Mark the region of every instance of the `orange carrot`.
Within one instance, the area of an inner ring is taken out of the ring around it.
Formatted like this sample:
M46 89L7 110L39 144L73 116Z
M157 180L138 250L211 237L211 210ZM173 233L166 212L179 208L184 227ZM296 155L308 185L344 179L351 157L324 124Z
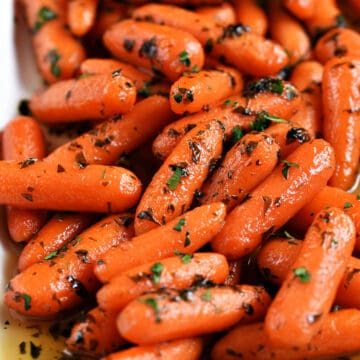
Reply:
M162 288L175 288L179 290L198 284L204 283L222 284L229 273L229 269L225 257L219 254L211 253L196 253L194 254L181 254L135 267L114 277L97 292L97 301L101 308L114 312L118 312L124 308L130 301L143 294L150 291L155 291Z
M233 287L217 286L191 288L179 291L166 289L160 292L144 295L132 301L122 310L117 319L117 326L120 333L124 338L134 343L144 345L153 344L164 341L201 335L224 330L240 321L243 323L255 321L263 316L270 302L270 297L262 287L246 285L238 285ZM178 326L173 326L175 321Z
M334 148L336 156L336 166L334 174L330 180L329 185L348 190L354 183L356 175L360 152L359 144L360 138L360 113L357 105L360 101L360 91L358 90L360 85L360 59L352 58L342 57L344 58L335 58L327 62L324 68L324 72L322 85L324 121L323 124L323 136Z
M100 120L129 111L135 103L136 97L136 89L132 81L120 74L120 72L115 72L111 74L102 74L87 76L80 78L61 81L51 85L44 89L40 89L32 94L29 104L30 109L35 118L45 123L50 124L65 122L88 120Z
M334 152L328 143L321 139L315 139L300 146L284 160L277 167L268 177L249 194L248 200L234 208L227 217L224 227L215 237L212 242L213 249L225 255L230 259L236 259L251 253L260 244L262 240L282 226L324 186L334 171Z
M358 330L360 319L360 310L348 309L330 313L326 318L321 331L304 347L280 348L271 344L265 333L263 324L259 323L237 326L216 343L211 353L211 360L232 360L239 357L249 360L261 359L264 360L297 360L319 358L327 358L342 354L350 354L359 350L360 338Z
M301 20L304 20L312 17L315 11L316 2L313 0L282 0L283 4L285 8L291 12L296 17Z
M98 3L98 0L73 0L68 3L67 12L67 22L69 26L71 32L76 36L84 36L91 29L95 22L96 15Z
M204 53L200 43L190 33L163 25L159 25L145 22L128 19L115 24L105 32L103 39L105 45L113 55L134 65L142 67L164 75L170 80L173 81L180 77L183 72L188 71L194 68L201 69L204 62Z
M222 26L231 24L236 22L236 16L234 8L232 4L228 3L224 2L226 3L222 3L217 6L209 6L211 5L206 6L202 6L195 9L195 12L204 16L208 17L216 23L222 25Z
M265 331L271 342L276 346L291 347L306 346L321 329L335 299L337 289L343 276L347 260L352 253L355 241L355 228L351 218L338 208L330 207L319 212L307 232L300 252L270 306L265 317Z
M35 263L54 256L59 253L66 244L73 239L96 219L96 215L86 213L80 214L76 214L58 213L53 216L38 232L28 243L22 250L18 260L18 270L21 272L31 265Z
M208 175L210 166L218 159L222 151L223 129L217 120L212 122L201 124L188 132L181 140L160 167L145 190L136 208L135 221L135 232L137 235L141 234L166 223L185 212L191 206L196 192L202 185Z
M204 204L216 201L222 201L226 206L229 212L246 197L253 188L264 180L271 172L277 164L279 156L279 147L273 139L263 133L249 133L233 146L226 154L218 169L212 175L208 181L200 189L201 193L200 202Z
M133 236L133 228L131 224L133 217L129 214L118 214L106 217L86 230L67 245L64 251L38 263L32 265L11 279L7 287L4 300L6 305L20 314L39 317L51 317L61 312L75 308L91 297L98 288L99 284L93 272L94 264L108 249L119 246Z
M151 345L135 346L128 349L113 353L105 357L101 358L101 360L140 360L144 359L159 360L163 359L182 360L195 360L199 359L204 348L204 341L200 338L190 338L188 339L182 339Z
M3 131L2 144L2 152L4 160L16 160L20 161L29 158L43 158L46 152L43 132L39 125L33 118L25 116L18 116L13 119L6 125ZM28 241L33 235L37 233L46 220L46 212L26 210L15 207L7 206L6 211L7 226L11 239L16 242Z
M90 356L103 356L112 352L127 344L125 340L121 338L116 326L116 314L110 311L106 311L98 307L96 307L87 312L84 318L79 321L72 327L70 336L66 340L65 351L71 355Z
M191 254L196 251L212 239L222 226L226 211L224 204L220 203L212 203L212 204L200 206L184 214L162 226L135 237L130 242L124 243L115 249L109 251L100 258L96 265L95 270L96 276L103 282L107 282L115 276L138 265L144 264L151 261L157 261L173 255L175 251L187 254Z
M69 165L63 166L59 163L55 162L50 163L30 158L21 162L11 161L0 161L0 203L27 209L38 209L61 210L89 212L117 212L125 210L135 205L141 195L141 184L139 180L132 172L121 167L94 165L84 166L79 163L79 168Z

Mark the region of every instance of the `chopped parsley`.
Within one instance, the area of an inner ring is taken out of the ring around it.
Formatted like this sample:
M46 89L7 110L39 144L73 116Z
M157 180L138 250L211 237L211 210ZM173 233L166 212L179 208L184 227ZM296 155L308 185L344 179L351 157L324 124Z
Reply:
M353 204L349 202L345 202L343 206L345 210L346 209L353 207Z
M58 251L56 250L51 252L43 258L45 259L43 260L50 260L57 256L58 255Z
M45 23L49 21L57 18L57 13L53 11L53 10L46 6L42 6L38 12L37 15L37 20L36 20L33 28L33 32L36 33Z
M211 289L207 289L207 290L203 292L200 296L200 297L203 301L210 302L211 302Z
M166 184L169 188L171 190L175 190L180 182L180 180L182 176L186 176L188 175L186 169L185 169L182 167L178 166L174 165L176 166L171 166L173 173L167 181Z
M295 276L295 277L299 278L300 282L302 283L306 283L310 282L311 278L311 274L309 272L306 268L307 267L299 267L292 270Z
M61 69L58 64L58 62L61 58L61 55L59 55L56 49L53 49L48 52L47 57L50 63L50 70L52 74L53 75L58 78L61 74Z
M175 230L179 232L183 229L182 228L186 223L186 222L185 218L181 218L178 222L173 228Z
M295 163L290 162L286 160L281 160L281 163L282 161L284 165L282 170L282 174L286 180L287 178L288 180L288 176L290 167L299 168L299 165Z
M184 64L187 68L188 67L192 64L191 63L189 56L189 53L185 50L183 51L179 54L179 59L180 63Z
M21 295L22 299L23 297L24 303L24 308L25 310L29 310L31 307L31 296L25 293L24 293L22 294Z
M153 273L152 278L154 284L156 285L158 284L160 280L161 274L164 268L163 264L159 262L156 262L150 269L151 272Z
M155 315L155 319L157 323L160 323L161 321L160 312L157 300L151 297L146 297L148 298L140 298L139 301L144 304L150 307L154 310Z
M185 254L180 252L176 250L174 251L174 255L179 256L181 260L184 264L188 264L191 260L193 258L193 254Z
M243 96L248 97L246 98L251 98L255 97L258 93L265 92L270 92L278 94L282 94L284 90L284 85L282 80L277 78L265 77L255 82L251 83L244 88L243 92Z

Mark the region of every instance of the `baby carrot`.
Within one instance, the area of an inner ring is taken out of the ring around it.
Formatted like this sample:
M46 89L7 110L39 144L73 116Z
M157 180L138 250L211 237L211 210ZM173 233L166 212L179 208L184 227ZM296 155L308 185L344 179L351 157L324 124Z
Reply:
M208 283L219 284L223 283L229 272L229 268L226 260L223 255L212 253L197 253L193 254L180 254L157 261L137 266L114 277L97 292L97 301L101 308L114 312L118 312L132 300L146 292L153 291L163 288L170 288L183 289L192 286L197 283Z
M67 13L67 23L69 26L71 33L77 36L84 36L91 29L95 22L96 15L98 3L98 0L73 0L68 2Z
M59 213L52 216L52 217L38 232L21 251L18 261L18 270L21 272L31 265L59 253L66 244L73 239L96 219L96 215L85 213L80 214L64 213Z
M300 251L297 257L270 306L265 317L265 331L271 342L275 345L287 347L294 346L306 346L314 336L319 332L332 305L339 285L345 269L347 260L350 256L353 250L355 239L355 228L351 218L338 208L330 207L319 212L307 232Z
M197 13L207 17L214 21L218 25L225 26L236 22L236 16L234 8L232 4L226 2L220 4L216 6L212 5L207 5L199 7L194 10Z
M120 313L117 319L117 326L120 333L125 339L140 345L154 344L159 342L207 334L224 330L239 322L248 322L255 321L263 316L270 302L270 297L262 287L246 285L237 285L233 287L222 286L196 287L179 291L167 289L160 292L146 294L130 302Z
M222 151L223 133L223 129L220 123L216 120L209 123L201 124L188 132L181 140L160 167L145 190L136 208L135 221L135 232L137 235L141 234L166 223L185 212L192 204L196 190L200 188L208 175L210 166L220 157Z
M116 315L118 314L103 309L99 307L95 307L86 313L85 317L79 321L72 327L70 336L66 340L65 348L66 353L70 353L71 355L90 356L103 356L112 352L127 344L125 340L121 338L116 326Z
M284 7L292 13L297 18L301 20L304 20L312 17L315 11L316 2L313 0L283 0L282 2Z
M100 120L129 111L135 103L136 97L136 89L132 81L120 74L120 72L115 72L111 74L102 74L87 76L80 78L61 81L51 85L44 89L40 89L32 94L29 104L30 109L34 117L40 121L49 124L75 121L90 120Z
M128 19L115 24L104 33L103 41L107 49L115 56L134 65L142 67L163 75L171 81L174 81L181 76L183 72L202 68L204 61L204 53L201 45L197 39L190 33L167 26Z
M334 151L327 142L321 139L316 139L309 142L304 143L288 156L286 160L282 161L270 175L249 194L249 198L230 212L222 229L215 237L212 242L212 249L225 255L230 259L235 259L250 254L260 244L262 240L282 226L324 186L334 171Z
M27 209L40 209L77 211L88 212L117 212L125 210L135 205L139 198L142 190L140 181L132 172L121 167L94 165L85 166L80 164L78 169L73 166L64 166L56 162L47 162L30 158L21 162L11 161L0 161L0 203Z
M33 118L26 116L18 116L11 120L5 127L3 131L2 144L2 154L4 160L14 160L21 161L27 158L43 158L46 154L44 134L40 126ZM46 220L46 212L42 211L36 211L21 209L16 207L6 206L6 213L7 226L11 239L16 242L28 241L33 235L37 233Z
M224 158L217 170L212 175L208 181L204 183L200 190L201 192L200 203L204 204L216 201L222 201L226 206L228 211L230 211L245 198L252 189L266 178L276 166L279 158L279 146L271 137L262 133L248 133L243 137L226 153Z
M285 348L272 345L265 333L264 326L262 323L235 326L232 330L216 343L211 353L211 360L232 360L239 357L249 360L261 359L264 360L297 360L334 357L340 354L350 354L360 350L360 338L358 330L360 319L360 311L353 309L347 309L330 313L326 318L322 329L306 346Z
M95 270L96 276L103 282L107 282L115 276L138 265L144 264L151 261L158 261L166 257L172 256L175 251L187 254L191 254L199 249L212 239L222 226L226 211L224 204L219 202L197 207L192 210L187 212L162 226L135 237L129 242L123 243L115 249L110 250L100 258L96 265Z
M322 94L324 119L323 124L323 137L333 146L336 156L336 165L334 174L329 181L329 185L341 188L347 190L354 184L356 175L360 152L359 142L360 138L360 113L357 105L360 101L360 59L343 57L329 60L324 67L324 72L322 86Z
M112 353L105 357L101 358L101 360L141 360L145 359L158 360L164 359L179 360L198 360L201 356L204 346L204 341L200 338L189 338L187 339L182 339L165 342L153 345L144 345L136 346L117 352Z
M98 288L99 284L93 272L94 264L109 248L119 246L133 236L133 228L131 224L133 217L129 214L118 214L106 217L86 230L72 241L58 254L54 254L41 262L32 265L11 279L5 293L5 304L20 314L39 317L51 317L61 312L75 308L91 297Z
M173 83L170 90L170 102L171 108L175 113L180 114L187 112L191 113L199 111L210 104L234 94L239 93L243 86L243 80L241 74L235 69L228 67L220 67L216 68L205 69L198 72L185 74Z

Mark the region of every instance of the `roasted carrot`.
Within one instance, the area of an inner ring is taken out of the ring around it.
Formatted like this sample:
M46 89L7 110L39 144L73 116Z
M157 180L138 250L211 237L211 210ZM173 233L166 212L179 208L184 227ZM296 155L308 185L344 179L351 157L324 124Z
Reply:
M360 150L359 144L360 138L360 113L357 105L360 101L360 59L343 57L330 60L325 64L322 86L323 111L324 115L323 130L324 139L328 141L335 150L336 158L336 166L334 174L330 180L329 185L341 188L347 190L354 184L359 160Z
M223 160L218 168L204 185L200 189L201 193L200 202L203 204L210 203L214 201L221 201L226 205L227 211L230 211L246 197L252 189L266 178L276 166L279 158L279 146L271 137L263 133L249 133L242 138L227 152Z
M126 213L119 215L111 215L103 219L86 230L67 245L64 251L39 263L35 263L11 279L7 287L4 300L6 305L20 314L39 317L51 317L61 312L75 308L91 298L100 285L93 272L94 264L108 249L118 246L130 239L133 235L132 216Z
M197 287L179 291L168 289L162 291L141 296L128 304L120 313L117 319L117 326L120 333L124 338L134 343L143 345L154 344L159 342L201 335L224 330L239 322L252 322L263 317L270 302L270 297L263 287L245 285L238 285L233 287L221 286ZM175 321L178 326L173 326Z
M105 357L101 358L101 360L141 360L143 359L160 360L165 358L175 360L195 360L199 359L204 348L204 341L200 338L189 338L187 339L181 339L152 345L134 346L128 349L113 353Z
M82 77L77 79L64 80L51 85L44 89L40 89L32 94L29 104L30 109L34 117L40 121L49 124L87 120L102 120L112 116L119 115L130 110L134 104L136 99L136 89L132 81L125 77L119 72L115 72L111 74L100 74Z
M78 211L83 212L117 212L125 210L135 205L139 198L142 190L140 181L132 172L121 167L79 164L78 169L71 165L64 166L56 162L48 162L29 158L20 162L14 161L0 161L0 203L27 209L38 209Z
M259 3L255 0L235 0L233 1L236 14L236 18L237 22L248 26L256 33L263 36L267 33L268 25L268 19L264 9L259 6Z
M282 161L270 175L249 194L249 198L230 212L222 229L215 237L212 242L212 249L225 255L230 259L235 259L250 254L260 244L262 240L281 227L325 185L334 170L334 152L330 145L322 139L316 139L309 142L304 143L288 156L286 160Z
M64 213L57 213L46 223L21 251L18 261L18 270L21 272L34 263L39 262L45 259L50 258L61 252L61 250L67 243L73 239L96 219L97 215L85 213L80 214Z
M360 57L360 37L359 33L351 29L347 28L336 28L327 32L318 40L314 49L315 56L320 62L324 64L334 56L338 57L349 56Z
M312 17L315 11L316 2L313 0L282 0L283 4L285 8L291 12L294 16L301 20L304 20Z
M209 69L205 69L198 72L185 74L172 84L170 91L170 103L172 111L178 114L182 114L186 112L191 113L199 111L202 109L207 107L210 103L214 103L218 100L225 99L226 97L240 92L243 87L243 80L241 74L235 69L228 67L218 67L220 68Z
M133 64L153 71L162 74L172 82L181 76L181 74L194 68L201 69L204 62L204 53L200 43L196 38L189 33L167 26L128 19L115 24L104 33L103 40L105 45L113 55L123 60Z
M116 326L116 316L117 314L110 311L106 311L99 307L95 307L86 313L85 317L79 321L72 327L70 336L66 339L65 352L73 355L90 356L103 356L112 352L127 344L125 340L121 338Z
M68 3L67 10L67 23L70 29L71 33L77 36L84 36L93 26L95 22L96 15L98 3L98 0L73 0Z
M191 205L194 199L195 193L202 185L209 173L209 169L222 153L223 129L221 125L218 121L214 120L213 122L201 124L188 132L181 140L160 167L154 175L150 183L145 190L136 208L135 219L135 232L137 235L141 234L166 223L185 212Z
M294 347L306 346L321 329L334 301L337 289L343 276L347 260L352 253L355 241L355 227L350 217L341 210L335 207L330 207L319 212L307 232L301 249L285 279L270 306L265 317L265 332L274 346Z
M190 287L197 283L202 284L210 283L217 284L222 284L229 273L229 268L225 257L219 254L209 253L181 254L157 261L137 266L114 277L97 292L97 301L101 308L114 312L118 312L132 300L145 293L150 291L154 291L165 287L170 288L182 289Z
M44 134L39 124L33 118L26 116L18 116L11 120L5 127L3 131L2 144L2 156L4 160L14 160L21 161L27 158L43 158L46 153ZM46 212L42 211L36 211L26 210L15 207L7 206L6 211L7 226L11 239L16 242L28 241L32 236L36 234L45 222L47 217Z
M100 258L96 265L95 270L97 277L103 282L107 282L113 277L138 265L144 264L151 261L157 261L173 255L175 251L187 254L191 254L199 249L212 239L222 226L226 211L224 204L219 202L197 207L176 218L163 226L157 228L135 237L129 242L123 243L118 247L109 251Z
M209 6L211 5L206 6L202 6L195 9L195 12L208 17L216 23L225 26L236 22L236 14L233 5L229 3L225 2L225 3L220 4L217 6Z
M360 310L348 309L330 313L326 318L321 331L304 347L293 347L291 348L277 347L271 344L265 332L263 324L259 323L237 326L216 343L212 350L211 357L212 360L232 360L239 357L249 360L253 360L257 359L268 360L272 359L279 360L286 360L290 359L294 360L318 358L327 358L342 354L350 354L359 350L360 339L358 330L360 319Z

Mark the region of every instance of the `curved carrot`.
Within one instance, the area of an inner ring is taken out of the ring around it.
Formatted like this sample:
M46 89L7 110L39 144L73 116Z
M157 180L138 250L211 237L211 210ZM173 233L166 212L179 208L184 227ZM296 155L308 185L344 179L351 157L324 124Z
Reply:
M334 174L330 180L329 185L341 188L347 190L354 184L356 175L360 152L360 149L358 145L360 137L360 129L359 114L357 105L360 101L360 93L358 89L360 85L360 60L355 58L345 58L335 58L327 62L324 68L324 72L322 85L324 122L323 123L323 136L334 148L336 156L336 165Z
M237 357L242 357L248 360L262 359L263 360L286 360L290 359L295 360L326 357L327 358L346 353L352 353L358 351L360 339L358 328L360 320L360 310L348 309L330 313L326 318L322 329L306 346L285 348L272 345L265 333L264 327L262 323L236 326L226 335L216 343L211 353L211 360L232 360Z
M355 239L355 228L351 218L338 208L330 207L317 214L305 237L301 250L286 277L270 306L265 317L265 330L271 341L275 346L306 346L315 334L319 332L332 305L339 285L345 269L347 260L350 256L353 250Z
M200 206L192 210L187 212L162 226L135 237L128 243L123 243L120 247L111 250L102 256L97 263L95 268L95 272L97 276L102 282L106 282L115 276L138 265L152 261L156 261L173 255L175 251L186 254L190 254L198 250L209 241L220 229L224 221L226 210L224 204L220 203L212 203L212 204Z
M316 3L316 1L312 0L283 0L282 2L285 8L288 10L300 20L304 20L312 17L315 11Z
M114 277L97 292L97 301L101 308L115 312L119 312L127 303L146 292L155 291L164 287L182 289L193 286L196 283L205 283L210 282L214 284L219 284L223 283L229 272L227 261L222 255L213 253L196 253L194 254L181 254L135 267Z
M231 24L236 22L236 16L234 8L232 4L228 3L222 3L216 6L202 6L195 9L195 12L209 18L222 26Z
M170 80L173 81L180 77L181 74L194 68L201 69L204 62L204 53L200 43L191 34L181 30L166 26L128 19L115 24L104 33L103 40L105 45L113 55L128 62L164 75Z
M154 175L150 183L145 190L136 208L135 219L135 233L138 235L156 227L163 225L183 213L190 208L194 198L195 191L199 189L208 175L211 164L220 156L222 151L223 129L216 120L207 124L201 124L190 131L184 136L158 170Z
M257 1L253 0L235 0L233 1L236 13L236 21L250 27L254 32L260 35L265 36L267 32L268 26L268 19L266 14L264 10L259 5Z
M226 219L225 225L212 241L212 246L214 250L225 255L230 259L236 259L251 253L260 244L262 240L282 226L324 186L334 171L334 151L327 142L321 139L316 139L309 142L304 143L293 152L259 185L249 194L249 198L243 204L239 205L230 212Z
M5 127L3 131L2 144L2 154L4 160L16 160L21 161L27 158L43 158L46 153L44 134L40 126L33 118L25 116L18 116L11 120ZM46 212L26 210L15 207L7 206L6 211L7 226L11 239L16 242L28 241L32 236L36 234L45 222L47 217Z
M134 343L143 345L152 344L164 341L201 335L224 330L239 322L248 322L255 321L263 316L270 302L270 297L262 287L246 285L239 285L232 287L223 286L199 288L191 288L179 291L165 289L161 292L146 294L132 301L122 310L117 319L117 326L120 333L124 338ZM176 320L177 326L172 326Z
M117 212L126 210L135 205L141 194L141 184L138 178L131 172L125 168L99 165L85 165L80 162L78 169L71 165L64 166L56 162L47 162L30 158L21 162L11 161L0 161L0 203L27 209L38 209L61 210L89 212Z
M34 263L53 257L62 251L61 250L67 243L73 239L96 219L96 215L86 213L80 214L76 214L58 213L53 216L38 232L21 251L18 261L18 270L21 272Z
M205 69L195 73L186 74L182 76L172 84L170 91L170 103L172 111L178 114L186 112L190 113L199 111L204 108L206 108L209 104L225 98L233 94L239 93L243 86L243 80L240 73L236 70L229 67L218 67L220 68L209 69Z
M317 59L323 64L324 64L334 56L339 57L347 56L360 57L360 37L359 33L351 29L347 28L335 28L325 33L317 42L314 49L314 53Z
M99 307L95 307L86 313L85 317L79 321L72 327L70 336L66 338L65 351L73 355L88 356L103 356L112 352L118 349L126 344L126 342L120 335L116 326L116 316L117 314L110 311L106 311Z
M110 74L101 74L83 77L82 78L66 80L53 84L46 88L33 93L30 99L29 106L33 116L42 122L50 124L75 121L92 120L101 120L129 111L134 104L136 99L136 89L133 83L127 78L117 72Z
M91 29L95 22L96 15L98 3L98 0L73 0L68 3L67 12L67 23L69 26L71 33L77 36L84 36Z
M93 271L95 262L109 249L116 246L120 246L122 242L129 240L133 234L133 229L131 225L133 217L129 214L119 214L106 217L86 230L67 245L66 249L53 257L32 265L11 279L5 293L5 304L10 308L23 315L41 317L51 317L62 311L73 309L82 304L92 296L99 286Z
M228 151L225 156L218 169L212 175L208 181L200 188L201 194L200 202L204 204L216 201L222 201L226 206L229 212L246 197L250 191L270 174L277 164L279 156L279 146L271 137L262 133L248 133Z
M160 360L164 358L175 360L195 360L199 359L204 348L204 341L200 338L191 338L187 339L183 339L166 342L154 345L135 346L128 349L113 353L105 357L101 358L101 360L141 360L143 359Z

